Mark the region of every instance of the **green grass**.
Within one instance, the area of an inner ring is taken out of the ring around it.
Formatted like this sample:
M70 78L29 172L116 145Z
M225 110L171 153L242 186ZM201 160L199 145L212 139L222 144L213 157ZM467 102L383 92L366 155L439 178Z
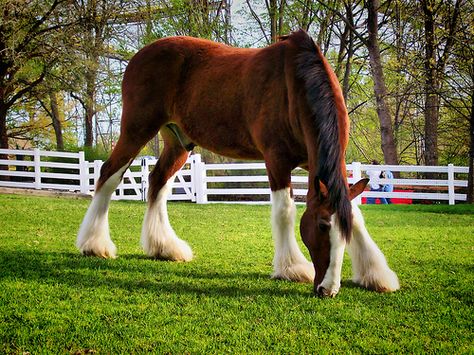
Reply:
M133 202L112 202L110 214L111 232L120 254L116 260L105 260L80 256L74 245L76 232L89 202L80 200L0 195L0 353L112 353L305 353L473 353L473 298L474 206L364 206L363 210L369 230L401 280L401 290L392 294L379 294L356 287L350 281L350 263L347 257L343 270L343 285L336 299L320 299L312 296L312 285L270 280L273 247L270 231L270 206L208 205L169 203L170 218L178 234L188 241L195 251L195 259L189 263L176 263L151 260L144 257L138 242L145 204Z

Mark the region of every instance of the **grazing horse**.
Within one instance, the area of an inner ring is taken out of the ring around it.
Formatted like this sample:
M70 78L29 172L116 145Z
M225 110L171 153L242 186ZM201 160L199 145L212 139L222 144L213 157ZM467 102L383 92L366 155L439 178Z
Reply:
M77 245L83 254L115 258L116 249L109 235L108 210L111 195L118 185L126 169L145 144L160 131L164 141L164 149L150 177L148 205L143 224L141 241L146 254L155 258L188 262L194 255L186 242L177 237L169 222L166 203L171 183L176 173L186 161L192 148L197 145L227 157L265 161L272 194L272 231L275 247L273 278L314 283L314 291L321 296L333 296L338 293L344 247L353 235L352 250L355 282L378 291L392 291L398 288L397 276L389 269L382 254L367 234L360 211L350 201L364 190L368 180L361 180L349 188L346 178L345 151L348 140L349 120L342 93L337 78L319 49L305 31L300 30L282 38L279 42L262 49L240 49L197 38L175 37L161 39L143 48L131 60L125 72L122 86L123 106L120 137L110 157L103 165L95 194L78 233ZM308 262L299 248L294 235L296 211L291 189L291 171L299 166L309 171L307 207L302 218L300 231L313 263Z

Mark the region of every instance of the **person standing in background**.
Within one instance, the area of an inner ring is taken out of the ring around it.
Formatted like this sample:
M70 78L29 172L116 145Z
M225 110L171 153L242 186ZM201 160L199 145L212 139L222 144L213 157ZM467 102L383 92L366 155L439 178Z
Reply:
M379 184L379 180L381 176L382 172L381 169L376 169L372 170L372 169L367 171L367 174L370 180L369 183L370 191L382 191L383 186ZM375 204L376 202L376 198L372 197L368 197L367 200L367 204ZM373 159L372 164L373 165L380 165L378 161ZM385 198L380 198L382 204L387 204L387 202Z
M381 177L385 179L392 179L394 178L393 173L389 170L385 170L384 172L383 170ZM393 192L393 184L389 183L387 183L382 186L382 191L385 192ZM387 201L386 202L387 204L391 204L392 203L390 198L382 198Z

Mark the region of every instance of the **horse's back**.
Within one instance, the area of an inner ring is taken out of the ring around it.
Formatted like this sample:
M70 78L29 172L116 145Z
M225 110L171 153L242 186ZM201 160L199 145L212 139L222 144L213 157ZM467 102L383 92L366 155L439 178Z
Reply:
M157 41L145 47L134 56L127 67L123 82L124 108L130 102L134 108L140 108L140 112L148 112L152 109L154 117L160 117L160 125L170 122L175 123L194 143L220 154L240 158L261 159L268 144L279 144L275 138L268 142L271 131L288 131L288 91L290 90L286 70L287 63L292 63L292 53L288 48L289 41L283 41L262 49L237 48L202 39L187 37L168 37Z
M235 73L245 60L244 50L202 39L181 36L160 39L142 48L130 61L126 69L123 81L123 90L124 100L134 97L145 102L158 100L164 104L173 105L173 100L184 95L186 91L207 90L203 86L213 78L220 83L228 77ZM216 88L207 88L211 90Z

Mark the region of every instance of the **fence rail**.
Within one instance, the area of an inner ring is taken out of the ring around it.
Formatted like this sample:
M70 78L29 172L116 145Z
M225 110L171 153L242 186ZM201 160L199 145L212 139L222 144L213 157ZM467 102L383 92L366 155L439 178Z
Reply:
M271 194L264 163L239 163L205 164L198 153L189 157L186 164L176 175L169 199L190 201L198 203L224 202L269 203ZM99 177L103 162L98 160L91 162L85 160L84 152L73 153L42 151L38 149L30 150L20 150L0 149L0 155L8 155L10 159L0 159L0 187L10 187L59 190L92 194ZM365 191L358 199L359 204L365 198L383 198L401 199L406 201L417 200L447 201L450 205L460 201L466 201L467 197L462 191L467 185L468 168L456 166L409 166L387 165L373 166L355 162L347 165L349 183L354 183L363 177L371 170L389 170L401 176L394 179L378 179L378 184L392 184L395 188L395 192L385 192ZM148 189L148 175L156 163L156 159L141 158L133 161L125 173L121 183L112 198L130 200L146 200ZM294 196L299 201L304 201L307 191L307 173L301 169L295 169L292 178ZM434 172L436 178L424 179L421 175Z

